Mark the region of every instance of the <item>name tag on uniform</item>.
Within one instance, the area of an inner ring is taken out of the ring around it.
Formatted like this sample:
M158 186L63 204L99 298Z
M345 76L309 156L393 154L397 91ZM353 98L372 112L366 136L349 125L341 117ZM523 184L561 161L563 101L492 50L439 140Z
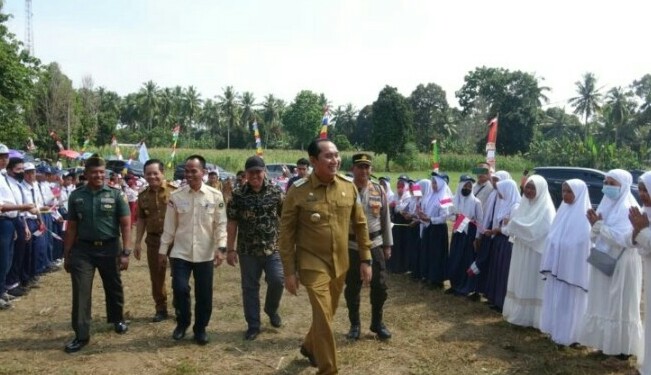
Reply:
M103 197L105 198L101 198L101 203L104 204L113 204L115 203L115 199L110 197Z

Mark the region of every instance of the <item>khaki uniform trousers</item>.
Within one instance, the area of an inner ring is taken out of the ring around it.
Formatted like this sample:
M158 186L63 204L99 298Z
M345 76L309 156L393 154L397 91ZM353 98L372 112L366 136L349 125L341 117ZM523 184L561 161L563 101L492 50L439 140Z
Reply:
M335 278L331 271L299 270L300 281L306 288L312 308L312 313L313 317L312 324L305 338L304 345L307 350L312 353L318 366L318 374L323 375L338 374L334 333L332 327L333 320L344 285L346 277L345 273L339 277Z
M145 240L145 243L147 247L147 258L150 275L152 296L155 302L155 306L156 312L167 312L167 290L165 281L166 281L166 267L161 267L158 261L158 253L160 245L160 241L161 235L147 233Z

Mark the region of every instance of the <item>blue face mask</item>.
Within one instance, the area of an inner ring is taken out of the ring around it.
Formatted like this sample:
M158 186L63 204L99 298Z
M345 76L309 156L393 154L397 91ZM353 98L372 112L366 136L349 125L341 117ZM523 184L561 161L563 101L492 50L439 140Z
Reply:
M622 188L618 186L604 185L602 189L602 191L604 195L612 200L616 200L620 195L621 189Z

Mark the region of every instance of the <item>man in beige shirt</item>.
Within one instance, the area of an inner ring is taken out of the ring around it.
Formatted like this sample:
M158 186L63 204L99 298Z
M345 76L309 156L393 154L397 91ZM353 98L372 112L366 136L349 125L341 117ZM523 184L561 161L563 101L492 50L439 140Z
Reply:
M203 183L202 179L205 173L205 159L199 155L192 155L185 160L185 178L188 184L171 194L165 216L164 228L160 243L159 254L159 262L162 268L166 263L169 246L173 243L169 256L172 276L173 304L175 308L177 324L172 336L174 340L182 340L191 322L191 308L189 279L191 272L194 276L195 292L195 323L193 327L195 341L200 345L208 344L206 329L212 313L213 275L213 267L219 266L225 257L226 247L226 209L221 192Z

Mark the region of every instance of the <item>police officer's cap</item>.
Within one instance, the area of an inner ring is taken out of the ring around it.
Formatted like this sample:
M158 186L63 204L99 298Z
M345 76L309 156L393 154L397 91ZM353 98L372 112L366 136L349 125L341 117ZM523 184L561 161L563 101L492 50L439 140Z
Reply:
M405 175L401 175L398 177L398 181L403 180L401 181L405 181L407 182L411 180L409 176Z
M106 164L105 160L102 158L97 154L94 154L86 160L85 165L86 168L92 168L105 166Z
M42 164L37 167L36 166L36 171L38 174L42 174L51 173L49 166Z
M434 177L438 177L442 179L447 183L449 184L449 177L446 173L433 171L431 174L432 180Z
M259 156L255 155L248 158L245 163L245 170L248 171L258 171L265 170L266 168L264 160Z
M379 177L380 182L381 181L383 180L387 182L390 182L391 180L390 176L381 176L383 177Z
M366 153L357 153L359 154L354 154L352 158L353 165L364 164L371 165L372 163L372 156Z

